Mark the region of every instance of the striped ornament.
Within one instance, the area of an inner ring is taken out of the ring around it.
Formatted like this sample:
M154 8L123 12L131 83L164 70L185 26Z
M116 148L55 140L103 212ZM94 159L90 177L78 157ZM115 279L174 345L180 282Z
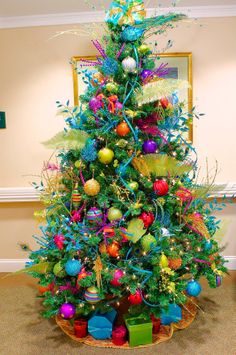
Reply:
M90 287L85 291L84 296L84 297L87 302L91 304L95 304L99 302L100 300L99 294L98 292L98 288L94 286L91 287Z
M72 198L73 206L76 208L78 208L81 201L81 196L79 192L77 191L79 190L73 190L72 193Z
M86 215L87 218L90 223L96 223L101 222L103 218L103 214L101 210L95 207L91 207L93 208L90 208Z

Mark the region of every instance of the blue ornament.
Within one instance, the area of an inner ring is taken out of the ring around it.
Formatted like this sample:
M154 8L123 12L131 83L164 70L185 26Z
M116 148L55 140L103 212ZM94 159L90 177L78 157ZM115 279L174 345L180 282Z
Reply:
M137 28L130 26L129 26L125 28L121 34L121 37L122 41L127 42L131 42L135 41L141 37L143 35L144 31L145 30Z
M82 149L81 154L82 159L88 162L91 162L96 160L97 158L96 141L94 140L88 139L86 143L84 148Z
M82 267L81 263L79 262L81 261L76 260L72 259L74 260L68 260L65 265L65 270L68 275L73 276L77 276L79 273Z
M200 293L202 289L201 285L197 282L198 281L193 280L189 282L188 282L186 290L189 296L192 296L197 297Z
M168 324L179 322L182 318L182 309L176 304L169 304L167 311L163 310L161 312L161 324L166 325L170 325Z
M208 240L208 241L205 242L205 244L204 248L207 252L208 251L212 249L212 242Z
M118 70L118 63L115 59L108 57L104 59L102 66L102 72L106 75L114 75Z

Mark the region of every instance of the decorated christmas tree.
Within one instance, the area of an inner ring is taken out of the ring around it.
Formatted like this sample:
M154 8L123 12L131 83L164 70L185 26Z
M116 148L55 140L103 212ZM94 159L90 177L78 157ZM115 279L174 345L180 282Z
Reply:
M209 183L201 187L196 180L197 170L195 150L186 137L192 119L196 114L193 110L189 112L187 102L181 102L177 94L189 84L181 80L168 78L169 68L149 47L146 40L152 35L160 35L185 17L176 13L146 19L143 0L117 0L112 2L106 16L107 30L102 40L93 40L98 53L96 60L81 60L81 70L88 89L79 97L80 107L58 104L59 109L66 118L67 128L45 143L49 148L58 149L59 166L51 162L45 165L40 184L34 186L40 191L45 210L36 214L45 217L47 223L41 228L42 236L35 238L40 246L39 250L30 252L30 260L25 270L39 279L39 289L45 309L43 315L49 318L54 316L62 327L74 327L76 336L92 344L92 339L102 340L112 338L113 344L128 346L125 342L128 327L130 347L158 341L158 333L174 325L178 328L185 327L184 322L191 322L195 314L196 298L202 292L198 279L203 275L213 289L221 284L222 275L226 272L218 244L213 237L219 223L211 213L218 207L208 199L212 187Z

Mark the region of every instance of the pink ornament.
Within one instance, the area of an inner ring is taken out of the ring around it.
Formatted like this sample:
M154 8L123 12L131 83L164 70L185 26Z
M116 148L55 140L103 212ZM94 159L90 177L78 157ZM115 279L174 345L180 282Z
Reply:
M113 277L113 278L110 283L114 286L117 287L123 285L118 281L124 276L124 272L122 270L118 269L116 270L115 271Z
M59 235L55 235L54 238L54 242L58 249L61 250L63 249L64 245L65 237L61 234L57 234Z
M116 102L115 106L117 110L121 110L123 107L122 103L118 101L119 102Z
M71 222L80 222L82 217L81 216L80 212L75 210L71 212L72 217L71 218Z

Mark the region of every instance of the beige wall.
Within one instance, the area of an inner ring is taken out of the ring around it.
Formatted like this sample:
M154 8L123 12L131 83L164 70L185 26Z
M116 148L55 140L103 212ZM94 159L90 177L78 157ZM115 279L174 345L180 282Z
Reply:
M65 35L49 40L55 33L74 26L49 26L19 29L0 30L1 55L0 60L0 111L6 111L7 125L7 130L0 130L0 187L11 187L28 186L28 182L35 179L29 175L39 174L43 161L50 157L51 152L46 150L40 143L50 137L64 126L63 120L55 115L56 109L55 100L65 101L73 98L72 78L69 60L74 55L87 55L96 53L91 44L90 37ZM207 155L212 165L217 158L221 169L216 181L236 181L236 162L235 158L236 148L235 129L236 131L235 94L236 68L236 44L235 40L236 26L236 18L211 18L182 24L159 41L160 48L164 48L164 43L170 39L174 40L174 45L170 51L189 51L193 53L193 79L194 101L200 111L206 114L200 122L194 121L194 141L199 154L200 165L203 165ZM18 251L16 245L17 241L22 240L29 241L36 228L32 216L36 204L0 204L0 258L24 258L24 254ZM236 243L233 230L236 226L235 205L228 207L221 217L228 220L227 232L222 239L222 243L227 242L227 248L224 255L236 255Z

